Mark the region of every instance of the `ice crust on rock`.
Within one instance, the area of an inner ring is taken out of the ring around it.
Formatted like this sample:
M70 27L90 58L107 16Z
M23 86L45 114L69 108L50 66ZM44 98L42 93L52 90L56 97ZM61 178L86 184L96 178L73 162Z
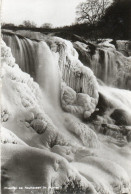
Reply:
M61 97L62 107L68 112L70 112L81 116L83 115L85 119L86 118L87 118L94 112L96 105L98 101L98 86L97 81L93 73L89 68L84 66L80 61L78 58L78 54L71 43L71 42L62 39L57 37L53 37L50 41L48 40L47 42L49 45L52 51L58 54L58 61L61 74L62 81L64 82L61 87L62 87Z

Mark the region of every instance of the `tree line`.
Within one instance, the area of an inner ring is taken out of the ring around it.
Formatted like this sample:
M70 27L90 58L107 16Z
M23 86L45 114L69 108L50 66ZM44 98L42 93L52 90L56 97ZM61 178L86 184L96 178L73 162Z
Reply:
M23 28L21 27L26 28L42 28L49 29L53 28L53 25L50 23L44 23L39 27L37 27L37 25L34 21L26 20L24 21L23 22L23 23L19 25L16 26L16 25L12 23L9 23L5 24L7 23L2 23L2 28L14 27Z
M43 31L59 32L64 35L65 34L69 33L71 34L75 34L85 38L95 39L102 38L124 39L131 39L131 0L112 0L112 4L109 0L86 0L85 2L81 2L76 8L76 19L75 23L69 26L59 27L53 27L53 25L49 23L45 23L38 28L36 24L34 22L30 21L25 21L20 25L16 27L14 24L4 24L3 23L2 28L11 28L18 29L16 28L25 29L31 29L35 31L36 30L42 32Z

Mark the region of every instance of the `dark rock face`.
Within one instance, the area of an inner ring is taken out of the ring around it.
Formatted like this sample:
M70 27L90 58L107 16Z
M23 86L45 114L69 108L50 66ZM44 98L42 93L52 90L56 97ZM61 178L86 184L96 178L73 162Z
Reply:
M99 99L97 107L99 110L99 115L101 115L101 117L110 106L110 104L106 98L100 93L99 94Z
M126 111L125 111L121 109L115 109L113 113L111 114L111 118L115 120L116 125L131 125L131 120L127 114Z
M129 130L127 136L128 143L129 142L131 142L131 130Z
M96 107L96 111L93 113L89 119L90 121L95 120L97 116L103 116L108 109L113 108L111 104L106 98L103 94L99 93L99 98L98 103Z

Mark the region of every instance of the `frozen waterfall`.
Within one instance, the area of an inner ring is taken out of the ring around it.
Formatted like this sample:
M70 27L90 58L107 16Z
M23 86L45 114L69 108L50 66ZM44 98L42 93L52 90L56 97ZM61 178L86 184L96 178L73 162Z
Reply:
M6 192L4 189L11 185L16 186L15 193L22 194L18 187L30 186L40 187L40 189L44 187L57 187L59 193L70 192L77 188L76 193L105 194L130 194L131 190L131 154L130 150L131 144L131 103L130 99L131 95L130 86L127 80L130 71L129 66L130 58L125 57L113 48L108 48L102 47L97 49L91 60L91 64L90 68L85 66L79 59L79 55L71 42L57 37L49 36L40 41L33 40L13 34L3 34L2 49L2 70L1 74L2 80L2 97L1 116L3 128L2 129L2 175L3 181L2 190ZM97 81L98 77L105 83L100 85ZM114 88L106 85L118 86L123 89ZM25 189L25 194L29 191ZM40 190L37 192L44 192Z

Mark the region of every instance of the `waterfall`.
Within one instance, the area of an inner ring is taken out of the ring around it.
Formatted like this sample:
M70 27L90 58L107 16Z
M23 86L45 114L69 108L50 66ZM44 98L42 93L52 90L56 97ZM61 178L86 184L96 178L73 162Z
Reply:
M74 46L77 50L79 54L79 56L84 65L90 67L94 73L96 77L105 83L106 85L120 88L124 89L128 89L131 90L131 57L127 57L123 55L123 54L119 52L120 46L119 47L118 52L115 47L107 41L106 41L95 46L96 47L92 52L92 50L88 44L81 43L77 41L77 42L74 43ZM126 42L125 44L127 45L129 44L130 46L130 42ZM120 43L122 44L121 41L117 41L117 44Z
M98 49L97 49L95 54L91 62L91 68L96 76L100 79L105 83L110 86L114 86L125 89L131 89L131 58L125 57L125 56L114 49L110 48L100 48Z
M131 104L130 99L131 95L131 91L120 89L98 84L97 79L90 68L83 65L79 59L78 53L74 48L71 42L55 37L47 37L39 42L14 35L3 34L3 38L6 44L2 41L2 83L3 87L2 96L2 124L5 128L2 128L2 143L5 151L2 155L4 159L2 161L5 166L4 171L11 172L10 179L5 182L8 186L8 182L13 177L13 184L19 186L27 185L31 186L34 184L48 187L52 186L61 188L64 184L68 188L77 187L78 193L87 191L93 194L100 193L108 194L125 193L130 193L131 174L130 161L131 157L130 152L130 126ZM117 67L114 64L117 52L112 49L99 48L96 52L92 59L92 67L96 75L99 71L99 78L109 85L113 85L115 74L119 65L124 68L124 60L129 60L118 53L119 63ZM127 119L127 123L117 125L115 122L114 112L117 114L119 109L126 112ZM99 116L99 104L106 106L105 112ZM96 113L96 118L91 121L91 116ZM96 63L102 66L97 68ZM13 56L17 59L15 64ZM18 169L21 176L17 175ZM29 76L32 75L35 81ZM7 44L11 49L11 51L6 45ZM99 96L102 95L103 99Z
M56 100L58 104L58 91L60 86L59 85L59 72L57 58L55 60L55 58L46 43L42 41L31 41L31 40L18 35L12 34L3 34L3 39L10 48L13 55L16 60L16 62L22 70L23 71L29 73L40 85L43 89L45 94L49 97L46 98L53 97L52 102L56 102Z
M5 34L4 33L3 38L7 45L10 47L14 57L16 58L16 62L22 70L30 74L40 85L45 90L46 96L48 93L49 99L53 97L52 101L55 102L55 98L60 98L60 94L59 96L57 93L61 86L63 92L61 92L61 103L63 108L67 111L78 115L79 116L89 117L94 110L96 105L98 101L98 93L97 88L98 86L97 81L92 71L88 68L83 66L83 65L78 58L78 54L69 41L66 41L60 38L51 38L46 40L46 44L44 41L35 42L37 41L32 41L26 38L23 38L13 34L9 35ZM60 79L62 79L62 84L60 84ZM88 100L90 100L90 104L87 103ZM49 92L46 90L50 90Z
M29 73L35 80L36 76L36 70L38 62L39 56L37 59L37 54L39 45L37 41L32 41L21 36L18 36L14 34L9 34L4 33L3 35L3 39L10 48L11 48L12 54L13 55L15 59L17 64L19 64L19 66L23 71Z

